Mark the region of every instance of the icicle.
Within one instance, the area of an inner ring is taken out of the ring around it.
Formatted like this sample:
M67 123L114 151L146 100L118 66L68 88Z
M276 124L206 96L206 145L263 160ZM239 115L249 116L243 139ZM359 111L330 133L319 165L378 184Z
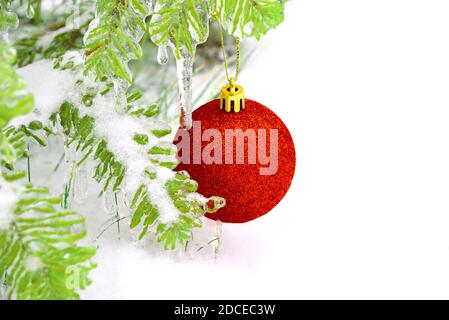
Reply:
M103 203L103 208L106 214L109 215L115 215L116 209L115 197L114 193L110 191L105 191L107 192L104 192L102 197Z
M26 14L27 18L32 19L35 15L35 10L33 6L31 4L31 0L30 2L29 0L27 9Z
M186 48L180 48L181 58L177 62L177 67L178 77L180 96L180 126L183 128L190 129L192 126L192 84L193 62L193 58L190 54Z
M162 45L158 47L158 51L157 60L160 65L166 65L169 60L168 52L167 47L168 46Z
M76 172L76 166L77 160L76 162L77 155L75 149L66 147L65 149L65 153L66 171L64 179L64 190L61 205L63 209L69 209L70 206L75 196L74 183Z
M216 233L215 238L211 243L213 250L213 254L215 259L217 259L219 256L221 250L222 244L222 232L223 234L222 227L222 222L218 221L216 223Z
M127 101L127 97L126 93L129 86L127 82L120 79L116 79L114 82L115 94L116 106L116 110L120 113L124 113L128 104Z
M88 172L85 167L78 169L77 175L75 181L74 191L77 196L77 202L83 204L84 204L86 200L89 193L89 177Z

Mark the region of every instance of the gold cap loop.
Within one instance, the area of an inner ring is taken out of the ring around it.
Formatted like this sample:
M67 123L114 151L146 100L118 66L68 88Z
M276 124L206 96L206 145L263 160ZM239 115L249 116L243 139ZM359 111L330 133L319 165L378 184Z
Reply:
M244 90L241 86L236 84L235 78L231 78L229 84L225 86L221 89L220 100L220 109L224 109L227 112L239 112L245 108L245 103Z

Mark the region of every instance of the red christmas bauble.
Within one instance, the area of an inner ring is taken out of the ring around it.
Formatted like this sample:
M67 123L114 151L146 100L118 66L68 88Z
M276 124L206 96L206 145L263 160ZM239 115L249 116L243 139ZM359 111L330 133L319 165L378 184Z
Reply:
M255 219L264 215L273 209L283 198L290 187L295 171L296 157L294 144L289 130L278 116L268 108L257 102L246 99L246 108L238 113L229 113L220 109L220 100L214 100L198 108L193 114L193 127L188 131L180 128L174 141L178 148L178 158L181 162L176 171L188 171L192 178L198 182L199 186L198 192L207 197L218 196L226 199L226 206L214 213L206 214L207 218L229 223L244 223Z

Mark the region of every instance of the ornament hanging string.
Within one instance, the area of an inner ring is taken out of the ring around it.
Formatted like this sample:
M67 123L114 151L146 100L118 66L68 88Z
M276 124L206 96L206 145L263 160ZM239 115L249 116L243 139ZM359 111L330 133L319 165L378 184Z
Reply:
M189 139L184 138L186 133L181 128L173 142L178 148L178 155L183 155L176 170L189 172L190 176L198 183L198 192L206 196L218 194L227 201L221 203L220 208L216 207L207 203L205 210L207 218L217 221L216 238L210 242L214 247L214 256L218 255L221 244L222 223L242 223L254 220L268 213L283 199L290 187L295 172L296 160L295 148L292 137L283 121L271 110L258 102L245 98L245 93L243 87L235 83L240 71L240 39L236 38L236 63L235 78L230 77L228 60L226 55L225 38L223 29L216 12L212 12L210 20L217 20L221 39L226 76L230 83L221 88L220 97L196 109L193 113L192 118L202 133L212 128L222 139L214 140L214 148L218 142L218 150L226 152L214 152L214 156L203 151L211 145L202 139L199 143L200 149L195 151L194 145L198 138L198 130L188 130ZM257 133L245 144L245 138L239 140L243 141L241 148L235 142L230 146L223 138L233 132L233 138L238 138L244 135L244 130L252 130ZM236 156L239 148L245 153L244 161L240 163ZM231 165L225 165L224 153L233 155ZM254 146L258 151L254 158L256 162L250 160L253 149L249 146ZM194 163L190 160L196 155L200 155L200 161ZM261 165L261 157L266 157L268 166ZM207 162L203 155L214 157L214 161ZM278 147L273 153L273 145ZM186 151L188 157L183 160ZM269 142L267 132L269 132Z
M236 64L235 77L230 77L229 74L229 65L227 60L225 43L224 36L221 24L220 23L217 12L212 12L211 14L212 18L216 20L219 25L219 30L220 36L223 55L224 61L225 70L227 79L230 84L237 82L240 69L240 38L236 37L235 36L236 48Z

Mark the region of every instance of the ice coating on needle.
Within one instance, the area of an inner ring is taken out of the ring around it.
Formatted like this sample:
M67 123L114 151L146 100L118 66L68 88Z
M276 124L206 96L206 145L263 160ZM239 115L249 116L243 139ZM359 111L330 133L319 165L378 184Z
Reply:
M27 18L31 19L34 18L35 14L35 10L33 6L32 7L32 2L30 1L29 0L27 9L26 14Z
M157 60L160 65L165 65L169 61L168 50L167 46L166 45L162 45L158 47L158 51Z
M14 30L18 28L19 24L19 20L17 14L13 12L7 11L2 11L4 12L0 12L0 14L4 14L3 15L0 20L2 20L0 23L0 41L9 42L9 30Z

